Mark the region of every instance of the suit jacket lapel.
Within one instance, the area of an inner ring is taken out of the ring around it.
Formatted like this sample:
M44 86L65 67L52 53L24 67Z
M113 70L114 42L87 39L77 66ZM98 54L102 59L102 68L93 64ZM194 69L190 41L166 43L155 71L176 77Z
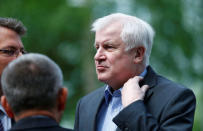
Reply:
M144 100L146 101L147 100L153 95L153 89L157 83L157 81L156 74L150 66L148 66L147 69L147 73L145 77L144 78L142 83L144 83L140 86L147 84L145 85L149 85L149 87L150 87L146 93Z
M153 94L153 89L157 83L156 74L150 66L148 66L147 69L147 74L146 75L140 84L140 86L147 85L149 85L150 88L148 90L145 95L144 101L147 101ZM117 131L121 131L118 127L116 130Z
M93 127L91 127L91 131L92 131L96 130L96 126L97 122L96 124L97 119L97 115L99 111L101 105L104 100L104 93L105 87L103 87L102 90L99 91L94 98L91 99L95 99L94 100L93 104L94 103L91 108L92 108L91 111L92 111L91 114L93 116L89 117L91 118L89 122L91 123L89 124Z

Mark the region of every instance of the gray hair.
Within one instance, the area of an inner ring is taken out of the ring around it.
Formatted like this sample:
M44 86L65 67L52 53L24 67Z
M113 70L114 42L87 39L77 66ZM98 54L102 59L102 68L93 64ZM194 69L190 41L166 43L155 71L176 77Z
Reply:
M0 26L5 27L14 31L20 36L23 36L26 32L27 29L26 28L21 21L18 20L13 18L4 18L0 17Z
M31 53L29 54L23 55L9 63L7 67L4 70L2 76L2 80L1 78L3 92L7 99L7 100L15 114L18 114L26 110L33 109L43 109L48 110L53 109L56 105L58 94L59 89L62 87L63 81L62 71L56 63L46 56L39 54Z
M153 40L155 33L153 29L149 24L142 20L134 16L127 15L120 13L116 13L97 19L92 25L92 31L96 32L97 31L102 29L112 24L113 23L119 22L121 23L123 28L122 29L120 36L122 40L126 45L126 51L139 46L143 46L146 48L146 52L144 58L144 64L147 65L149 64L149 58L150 56L153 43Z

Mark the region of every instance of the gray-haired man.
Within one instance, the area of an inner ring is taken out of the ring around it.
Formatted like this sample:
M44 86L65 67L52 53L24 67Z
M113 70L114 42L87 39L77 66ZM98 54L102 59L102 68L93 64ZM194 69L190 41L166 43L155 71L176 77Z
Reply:
M106 84L104 87L100 88L84 97L78 102L76 114L75 129L77 131L113 131L117 130L128 131L166 131L170 130L177 131L183 130L184 131L188 131L192 130L194 115L196 101L193 93L191 90L173 82L157 74L149 65L149 59L153 43L154 32L151 26L144 21L136 17L119 13L115 13L98 19L93 23L93 31L95 31L95 43L96 53L94 58L95 62L97 77L98 79ZM140 78L141 75L144 79Z
M39 54L34 54L30 53L32 54L27 54L22 56L8 64L8 65L5 69L2 74L2 80L1 78L3 92L4 94L1 98L1 102L8 115L16 120L15 124L10 131L19 131L17 130L26 131L71 131L68 129L66 129L59 126L59 122L63 113L65 106L67 94L67 88L63 88L63 78L61 70L57 64L46 56Z

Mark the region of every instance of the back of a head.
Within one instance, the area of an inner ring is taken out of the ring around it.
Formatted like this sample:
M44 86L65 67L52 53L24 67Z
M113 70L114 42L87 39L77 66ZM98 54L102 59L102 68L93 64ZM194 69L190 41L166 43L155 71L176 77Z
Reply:
M62 85L63 80L62 73L59 67L56 63L46 56L39 54L34 54L30 53L32 54L27 54L20 57L13 61L7 66L3 72L1 82L2 82L2 86L3 92L14 113L17 115L24 111L29 110L35 109L38 110L49 110L55 108L58 92Z
M92 31L97 32L95 31L101 30L109 26L113 26L113 24L118 22L123 26L120 36L122 40L126 45L126 50L129 50L135 47L142 46L143 46L146 48L146 52L144 57L144 61L145 65L148 65L149 63L149 58L150 56L153 43L154 33L155 35L153 28L146 22L134 16L132 16L120 13L116 13L105 16L96 20L92 25Z
M4 18L0 17L0 27L5 27L14 31L20 36L24 35L26 32L26 28L21 21L18 20L13 18Z

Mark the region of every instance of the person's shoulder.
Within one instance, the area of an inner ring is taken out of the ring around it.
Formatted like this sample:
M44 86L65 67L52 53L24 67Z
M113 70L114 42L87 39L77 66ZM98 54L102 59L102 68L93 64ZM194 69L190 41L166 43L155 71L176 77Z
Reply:
M61 126L61 130L59 131L73 131L73 129L63 128Z
M101 87L97 89L82 97L81 100L89 100L94 98L95 99L98 97L100 97L104 95L105 86Z
M101 102L104 97L104 93L105 87L102 87L95 90L96 91L91 92L85 96L82 97L77 103L77 108L79 107L85 112L86 110L88 113L91 108L92 110L92 107L97 105L97 104Z
M37 131L35 130L40 131L74 131L71 129L61 127L57 126L59 127L45 128L39 128L35 129L37 128L23 129L19 129L22 131ZM11 129L8 131L20 131L17 129Z
M193 96L194 96L194 91L193 93L192 89L189 88L184 85L173 81L168 79L167 78L160 75L157 75L157 90L158 88L160 92L163 91L163 92L167 92L167 94L171 94L171 96L174 96L176 94L180 94L184 93L185 94L189 94Z
M59 126L55 128L51 128L50 130L50 128L46 131L74 131L71 129L66 128Z
M155 88L153 89L156 93L163 94L167 94L165 95L170 97L173 96L177 94L178 95L184 92L188 93L193 96L194 96L194 95L193 91L189 88L185 86L184 85L174 81L170 80L167 78L157 73L154 70L151 66L147 66L148 74L150 77L150 79L152 79L154 83Z
M159 75L157 75L157 84L158 86L162 86L170 88L173 88L177 90L182 90L189 89L187 87L181 84L174 81L170 80L167 78L163 76Z

